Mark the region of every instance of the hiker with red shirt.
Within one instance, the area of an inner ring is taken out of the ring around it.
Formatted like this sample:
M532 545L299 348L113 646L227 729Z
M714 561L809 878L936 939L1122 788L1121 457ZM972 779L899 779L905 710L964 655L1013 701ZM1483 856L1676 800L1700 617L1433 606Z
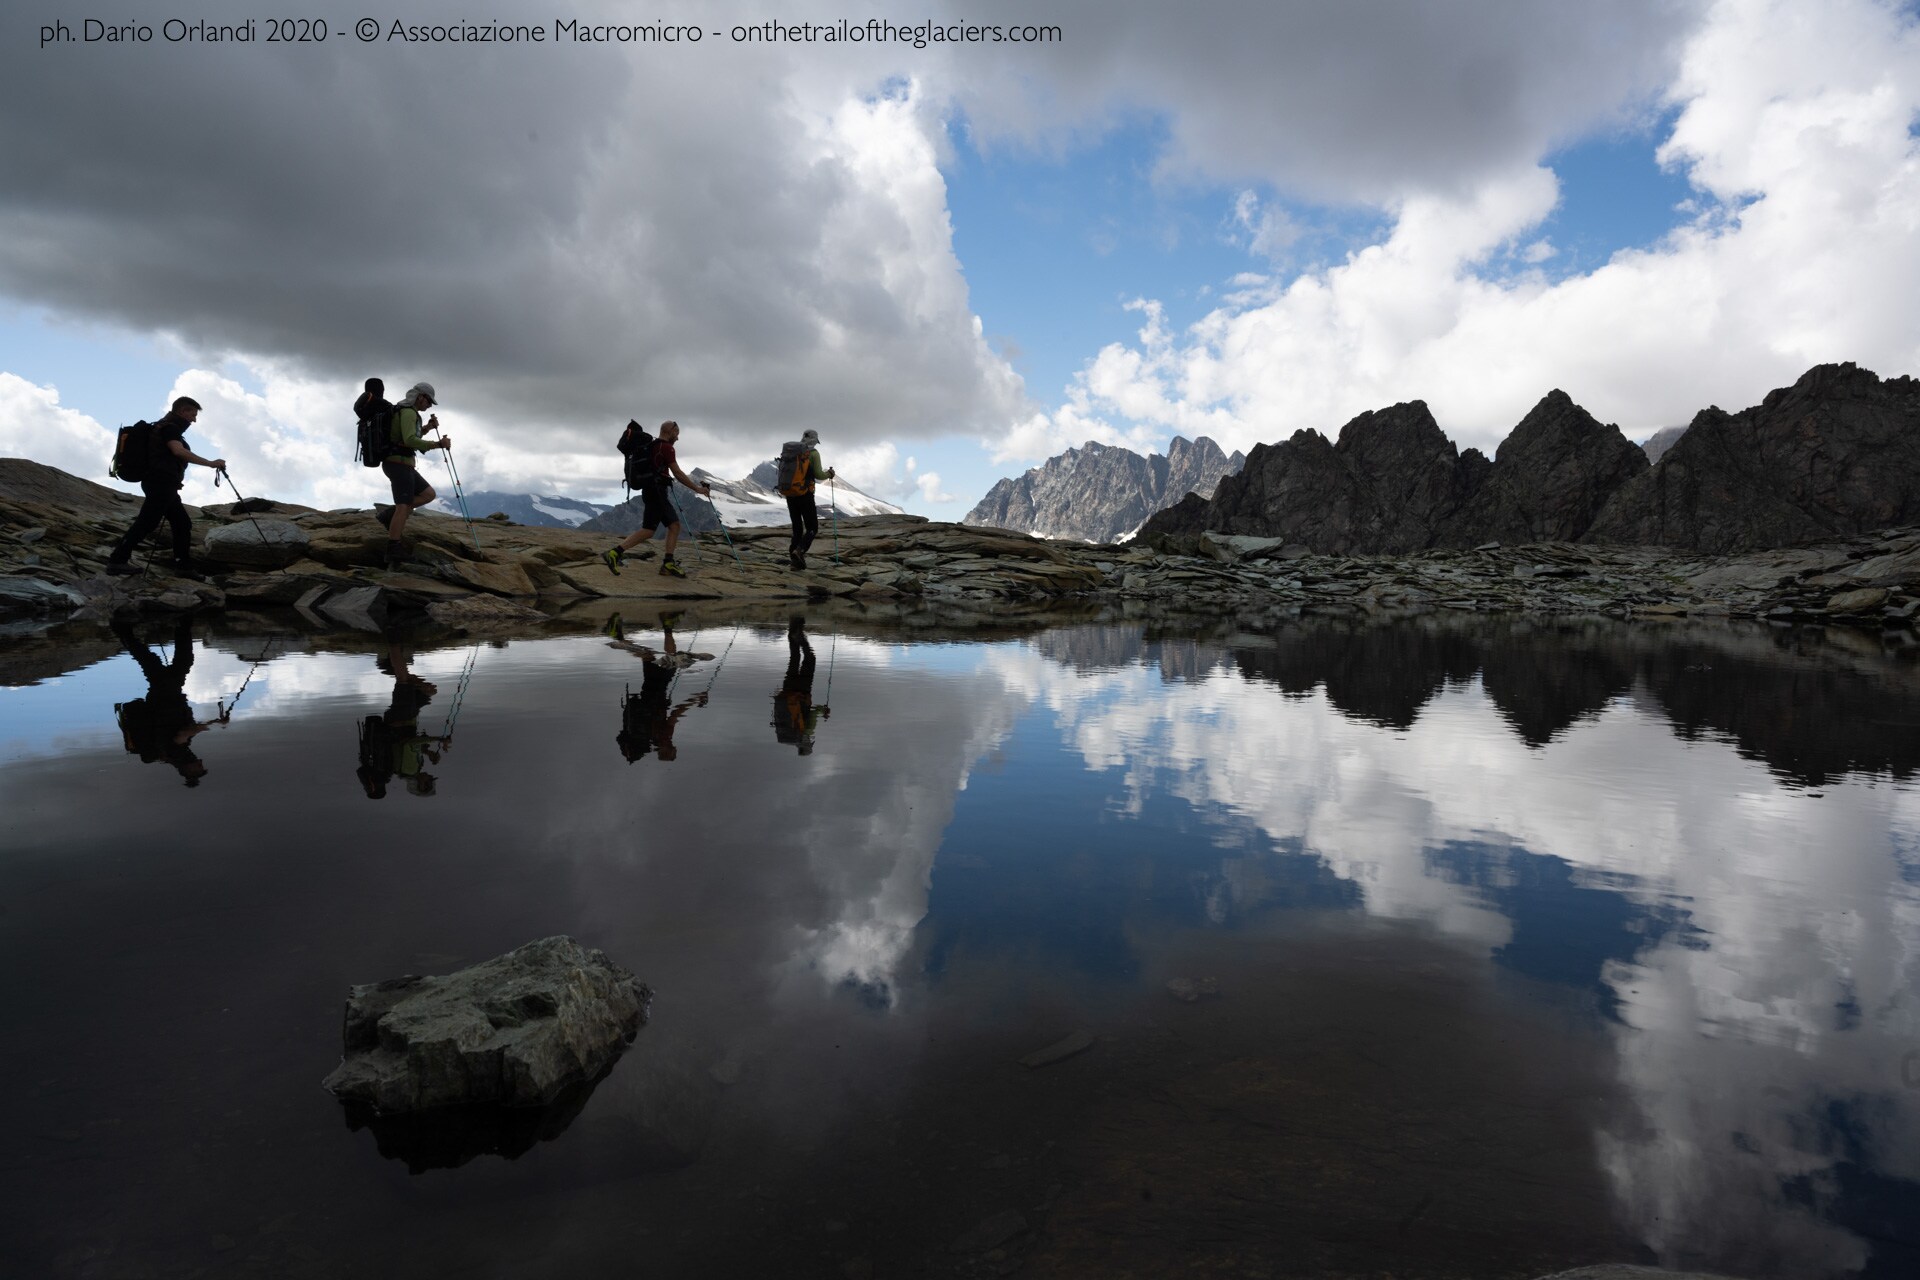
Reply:
M651 476L642 489L643 508L642 527L616 546L605 551L601 557L612 573L619 574L629 551L652 538L657 527L664 525L667 530L660 574L684 578L686 574L674 557L681 530L680 517L671 500L670 489L674 479L705 496L711 496L711 486L693 481L679 466L674 450L681 431L676 421L669 420L662 423L653 451ZM633 558L645 558L652 553L648 551Z

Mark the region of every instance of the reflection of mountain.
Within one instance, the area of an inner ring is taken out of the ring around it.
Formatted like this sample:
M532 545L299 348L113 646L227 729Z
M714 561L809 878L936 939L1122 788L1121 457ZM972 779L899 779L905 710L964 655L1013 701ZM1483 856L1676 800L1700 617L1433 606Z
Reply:
M1659 629L1595 620L1503 622L1432 616L1386 623L1308 617L1288 622L1260 648L1237 642L1233 654L1242 675L1299 695L1323 685L1333 706L1358 721L1405 729L1446 685L1478 677L1504 719L1529 746L1541 746L1619 697L1640 689L1664 713L1682 739L1718 732L1734 739L1742 753L1807 786L1855 771L1909 777L1920 767L1920 688L1909 665L1840 647L1809 633L1730 625Z
M1231 654L1222 646L1176 635L1160 638L1141 629L1103 625L1083 625L1046 630L1030 641L1035 651L1076 671L1087 672L1118 669L1146 663L1157 667L1164 681L1197 679L1231 661Z
M1340 621L1307 619L1275 633L1271 649L1237 648L1234 655L1241 674L1249 680L1270 682L1289 694L1307 694L1323 685L1332 704L1350 718L1387 727L1406 728L1446 683L1470 680L1477 668L1474 644L1456 628L1409 624L1387 627Z

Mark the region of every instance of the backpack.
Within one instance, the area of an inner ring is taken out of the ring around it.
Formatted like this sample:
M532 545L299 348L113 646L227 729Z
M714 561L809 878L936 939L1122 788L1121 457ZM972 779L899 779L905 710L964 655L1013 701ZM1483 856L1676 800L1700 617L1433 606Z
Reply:
M149 477L154 424L140 420L131 426L124 426L119 429L108 475L126 482L138 483Z
M391 452L391 423L394 406L383 398L368 399L364 393L354 404L357 417L356 456L367 468L379 467Z
M617 447L624 458L623 481L628 488L638 490L654 483L658 477L655 465L656 438L635 420L630 420L619 439Z
M776 491L785 496L802 496L811 491L811 479L808 473L812 451L798 441L783 443L777 466Z
M367 715L359 726L359 766L357 775L370 800L384 797L387 782L392 776L392 735L382 715Z

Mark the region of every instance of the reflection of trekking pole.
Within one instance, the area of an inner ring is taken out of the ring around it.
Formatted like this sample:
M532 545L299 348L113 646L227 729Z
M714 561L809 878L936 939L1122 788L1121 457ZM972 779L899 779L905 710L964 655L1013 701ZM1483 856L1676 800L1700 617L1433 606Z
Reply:
M837 519L838 510L837 503L837 486L835 480L830 476L830 509L832 514L834 546L833 561L837 566L838 558Z
M729 643L720 658L711 676L707 687L701 692L703 697L710 693L724 664L739 633L739 624L730 638Z
M225 707L223 714L230 717L258 669L268 658L275 637L270 638L266 652L253 664L239 689L234 695L231 703Z
M475 646L469 653L460 678L457 684L446 722L440 737L447 740L451 739L477 657L478 646Z

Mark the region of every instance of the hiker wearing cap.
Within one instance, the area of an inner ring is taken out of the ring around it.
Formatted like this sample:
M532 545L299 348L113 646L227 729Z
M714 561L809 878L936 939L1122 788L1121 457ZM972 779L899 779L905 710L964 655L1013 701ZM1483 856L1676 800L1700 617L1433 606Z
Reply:
M819 520L815 491L817 479L835 479L835 471L823 468L818 446L818 432L809 428L800 438L798 456L791 460L791 473L782 486L790 517L792 532L789 555L791 569L802 570L806 568L806 553L817 536Z
M781 689L775 693L772 725L779 743L795 746L799 755L812 754L819 720L831 715L828 705L813 703L813 685L816 666L816 658L805 630L804 616L791 617L788 634L789 658Z
M438 402L432 384L421 382L410 388L391 414L389 453L381 467L390 484L394 506L389 525L388 562L395 565L403 560L407 549L402 536L411 511L435 501L436 493L420 472L414 456L424 450L450 448L450 437L442 435L438 440L426 440L422 432L438 430L438 415L431 416L422 427L421 413Z
M191 521L180 498L188 463L225 471L225 459L205 459L186 446L185 431L196 421L202 406L188 396L175 399L168 413L155 423L148 434L146 466L139 483L145 499L129 529L113 549L105 567L109 574L128 575L140 572L131 565L132 550L154 532L164 519L171 528L173 557L171 571L177 577L199 578L191 562Z
M670 489L674 479L705 496L711 496L711 486L693 480L680 468L674 450L681 431L675 420L662 422L652 453L651 471L641 490L643 502L642 527L614 547L603 552L601 557L612 573L618 574L630 551L653 537L655 529L664 525L667 529L660 574L684 578L686 574L676 561L675 551L681 530L680 517L671 500ZM649 552L632 558L644 558Z

